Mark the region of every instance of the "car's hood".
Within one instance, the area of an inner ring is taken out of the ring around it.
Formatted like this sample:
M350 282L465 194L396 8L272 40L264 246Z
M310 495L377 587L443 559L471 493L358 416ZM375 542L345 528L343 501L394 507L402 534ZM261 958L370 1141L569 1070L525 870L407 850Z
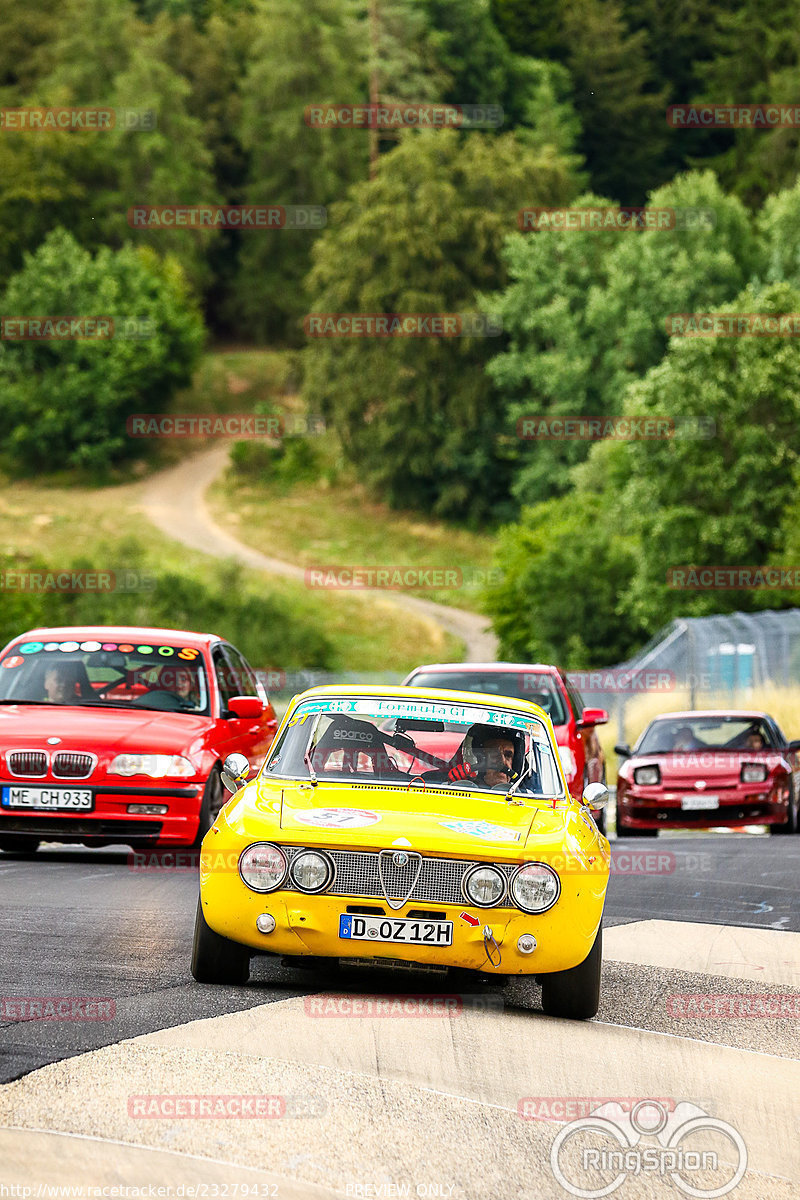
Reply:
M385 848L402 845L427 853L478 853L482 858L489 847L500 853L523 848L533 824L544 816L545 809L527 803L520 805L508 803L503 796L482 798L474 794L428 788L426 792L417 789L322 785L315 788L304 785L290 785L283 788L280 810L280 829L295 839L318 845L356 845L369 848ZM275 795L271 787L264 790L264 800Z
M0 705L0 750L19 748L54 750L90 750L96 753L136 750L157 753L176 753L196 740L209 727L210 717L141 709L87 708L43 705ZM54 746L48 745L47 738L60 737L60 742Z

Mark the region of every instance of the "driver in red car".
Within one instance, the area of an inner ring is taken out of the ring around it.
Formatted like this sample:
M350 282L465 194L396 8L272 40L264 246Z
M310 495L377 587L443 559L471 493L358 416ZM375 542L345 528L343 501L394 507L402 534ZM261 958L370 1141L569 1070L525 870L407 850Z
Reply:
M75 699L75 686L76 680L74 666L69 663L53 663L47 667L44 677L44 698L46 703L66 704Z

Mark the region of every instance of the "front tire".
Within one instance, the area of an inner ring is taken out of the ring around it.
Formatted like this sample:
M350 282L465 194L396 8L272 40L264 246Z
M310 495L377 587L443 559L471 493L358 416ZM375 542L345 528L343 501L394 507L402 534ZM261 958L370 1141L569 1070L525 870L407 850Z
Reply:
M795 832L796 824L793 783L790 778L790 799L787 819L785 823L778 825L772 825L768 826L770 835L783 835Z
M195 980L201 983L216 984L241 985L248 983L250 970L250 953L247 948L216 933L207 925L202 909L202 901L198 898L194 935L191 968L191 973Z
M19 836L21 837L4 837L0 838L0 850L9 853L14 853L23 856L31 856L35 854L40 845L40 839L32 837Z
M655 838L658 833L658 829L636 829L627 827L623 825L617 819L616 828L616 839L632 837Z
M591 950L583 962L570 969L542 976L542 1005L545 1015L570 1019L586 1020L596 1016L599 1006L602 959L602 922Z

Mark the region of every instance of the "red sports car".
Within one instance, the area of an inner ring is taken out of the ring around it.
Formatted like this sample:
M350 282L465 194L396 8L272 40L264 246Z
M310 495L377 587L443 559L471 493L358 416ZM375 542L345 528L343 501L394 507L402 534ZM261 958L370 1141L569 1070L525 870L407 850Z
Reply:
M30 630L0 651L0 850L34 852L41 841L74 842L95 846L121 842L133 846L198 845L223 803L220 766L233 751L245 754L256 769L262 764L277 729L275 712L253 671L237 649L215 635L150 628L73 627Z
M417 667L404 681L404 686L462 690L508 696L528 700L543 708L553 723L560 755L571 794L579 799L588 783L605 782L605 758L595 727L608 722L608 714L604 709L587 707L564 673L555 666L547 664L529 665L498 662L433 664ZM459 739L445 733L437 746L426 744L426 748L445 758L455 751ZM606 810L596 810L593 814L601 832L605 832Z
M702 828L759 824L768 825L771 833L788 833L798 828L797 815L800 775L798 756L800 741L788 742L775 721L765 713L729 710L670 713L652 720L632 750L624 744L614 748L622 759L617 782L617 836L653 836L662 828Z

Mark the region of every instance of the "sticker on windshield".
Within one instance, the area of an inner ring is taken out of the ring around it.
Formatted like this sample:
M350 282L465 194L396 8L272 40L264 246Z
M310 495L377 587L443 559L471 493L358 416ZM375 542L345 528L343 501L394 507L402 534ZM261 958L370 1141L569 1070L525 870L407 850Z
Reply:
M297 711L301 713L315 712L326 713L352 713L369 716L376 720L392 718L443 721L447 723L469 725L476 723L531 731L531 719L520 714L468 705L451 705L439 702L411 701L396 699L335 699L325 698L304 702ZM542 729L542 736L547 736Z
M372 810L325 808L308 810L290 810L289 814L300 824L322 828L345 829L361 828L380 822L380 816Z
M518 842L521 836L520 831L483 821L464 821L440 821L440 825L459 833L486 841L501 842Z

